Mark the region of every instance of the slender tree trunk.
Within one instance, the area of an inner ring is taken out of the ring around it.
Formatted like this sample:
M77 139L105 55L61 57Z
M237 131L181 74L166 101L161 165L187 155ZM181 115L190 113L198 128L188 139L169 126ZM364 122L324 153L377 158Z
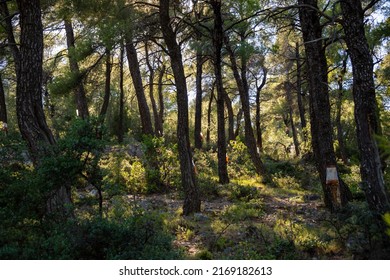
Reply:
M164 63L164 61L159 72L158 81L158 89L159 109L159 114L158 112L159 120L160 124L161 122L161 127L160 136L163 136L164 132L164 108L165 110L163 91L163 78L165 74L166 67Z
M326 181L326 173L328 168L336 165L336 159L333 147L333 136L331 124L327 74L327 63L322 38L322 29L317 11L318 9L317 0L299 0L298 3L302 5L299 9L299 14L303 37L305 44L307 72L310 92L310 114L312 143L313 151L316 159L317 167L324 194L324 201L327 208L332 211L336 210L339 204L332 188ZM345 205L350 198L350 191L342 182L339 187L340 199L341 205Z
M235 134L235 138L237 138L240 133L241 127L241 125L243 113L242 107L238 112L236 118L236 125Z
M122 143L124 139L124 51L125 53L123 40L121 40L120 49L119 73L119 88L120 92L119 109L119 116L118 135L118 143Z
M214 91L215 89L215 83L213 83L212 88L210 93L210 97L208 106L207 121L207 130L206 139L207 147L210 147L210 141L211 135L210 137L211 131L211 117L212 107L212 103L215 97Z
M227 110L228 116L228 141L235 140L234 127L234 114L233 109L232 102L228 94L224 88L224 94L225 102Z
M7 109L6 104L5 93L3 85L3 80L0 72L0 122L4 123L2 124L4 125L0 126L0 130L3 130L7 135L8 133L8 128Z
M343 79L346 72L346 66L347 60L346 62L346 57L343 62L343 68L341 72L341 75L339 76L337 81L338 85L338 96L336 104L336 120L337 136L339 152L340 157L342 160L344 164L348 164L348 160L345 146L345 142L343 128L341 122L342 107L344 90L343 89Z
M225 37L226 47L229 54L231 65L233 72L237 85L240 96L243 114L244 118L245 134L245 142L252 161L256 170L259 175L266 176L267 173L264 165L257 150L257 145L252 126L251 116L250 112L249 93L248 85L246 79L246 61L242 57L241 68L241 75L240 77L239 69L235 55L231 47L227 37Z
M369 46L365 35L364 14L361 1L344 0L340 1L343 18L343 26L345 34L345 41L347 45L352 64L353 72L353 93L355 108L355 117L357 132L357 137L361 160L361 165L360 169L363 189L369 205L372 210L382 214L389 209L389 203L384 184L380 155L374 135L381 134L378 106L376 100L375 86L373 76L373 61Z
M299 156L300 154L298 137L296 129L295 124L293 117L293 108L292 104L293 104L292 94L292 90L293 86L290 82L287 82L285 83L286 99L289 111L289 116L294 145L295 152L295 156Z
M70 69L72 75L76 75L78 82L76 86L75 92L77 109L78 115L80 118L85 119L89 117L89 114L87 101L86 94L83 83L82 78L77 60L75 56L75 40L73 27L70 19L65 19L64 21L67 41L67 45L69 62Z
M202 72L204 60L203 56L201 51L198 50L196 56L196 100L195 115L194 136L195 144L195 148L200 149L202 148L202 145L203 137L201 133L202 125L202 101L203 97L202 82Z
M223 42L223 27L221 9L221 1L210 1L213 9L214 17L213 49L214 53L214 69L216 82L217 98L217 108L218 130L218 169L219 181L221 184L225 184L229 183L229 179L227 169L226 153L227 149L226 141L225 122L224 112L225 108L225 101L223 84L222 75L222 58L221 53Z
M297 79L296 85L297 91L297 99L299 112L301 124L301 129L305 129L307 125L305 115L305 109L304 104L302 99L303 95L302 90L302 67L300 54L299 49L299 43L296 43L296 51L297 75L296 79ZM307 137L306 136L304 132L304 136L305 142Z
M130 73L132 78L135 91L138 103L138 105L142 126L142 130L143 134L149 135L153 135L153 129L150 112L145 95L139 63L135 46L131 38L126 38L126 50Z
M262 67L263 73L263 78L261 84L259 85L256 84L256 116L255 120L256 126L256 138L257 146L260 152L263 152L262 130L261 125L261 91L262 89L265 85L267 77L267 69L264 67Z
M171 19L169 14L170 10L170 0L160 0L160 22L164 40L168 49L176 86L177 94L178 119L177 130L178 146L181 175L182 184L185 195L183 209L183 215L188 215L196 212L200 212L201 204L198 187L196 186L195 173L190 147L189 132L188 107L188 98L186 80L180 47L176 40L176 34L171 25Z
M161 136L162 128L161 118L159 117L159 113L157 107L156 101L154 97L154 85L155 71L150 61L149 54L149 49L148 44L149 43L145 42L145 56L146 62L149 72L149 95L151 102L153 113L154 121L155 135L157 136Z
M103 125L106 116L109 105L109 103L111 92L111 74L112 66L111 59L111 55L109 50L106 50L106 60L105 67L106 65L105 74L105 90L102 107L101 108L99 116L101 118L101 122Z

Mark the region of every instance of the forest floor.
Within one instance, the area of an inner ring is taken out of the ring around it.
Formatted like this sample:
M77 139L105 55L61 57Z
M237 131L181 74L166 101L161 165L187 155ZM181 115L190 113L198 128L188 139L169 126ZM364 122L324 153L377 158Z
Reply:
M328 228L324 230L324 225L329 217L320 196L316 194L291 191L287 192L277 188L269 189L265 187L252 187L251 192L239 197L232 198L231 191L228 186L220 186L218 196L202 201L202 211L186 218L181 215L182 200L178 198L176 194L160 194L137 198L138 202L142 207L159 211L167 215L166 223L168 228L175 236L174 245L184 252L185 258L194 259L292 259L330 259L353 258L342 254L343 248L336 236L332 238Z

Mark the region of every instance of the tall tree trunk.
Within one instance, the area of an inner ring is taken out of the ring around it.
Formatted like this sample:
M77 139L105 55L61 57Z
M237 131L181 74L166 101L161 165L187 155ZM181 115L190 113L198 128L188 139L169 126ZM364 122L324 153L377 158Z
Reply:
M305 109L304 104L302 99L303 95L302 90L302 67L301 58L299 50L299 43L296 43L296 49L295 47L296 53L296 60L297 74L296 79L297 79L296 83L297 95L297 99L299 112L301 124L301 128L303 129L307 126L305 114ZM306 142L306 136L304 132L304 139Z
M295 124L293 117L293 108L292 103L293 105L292 92L293 86L290 82L286 82L285 84L286 98L287 103L289 112L289 116L294 145L295 152L295 156L299 156L300 154L298 137L296 129Z
M121 40L120 47L120 51L119 72L119 88L120 92L119 107L119 116L118 135L118 143L122 143L124 139L124 51L125 53L123 40Z
M145 42L145 56L146 62L149 72L149 95L151 102L153 113L154 121L155 135L157 136L161 136L162 128L161 118L159 117L159 113L157 107L156 101L154 97L154 85L155 71L150 61L149 52L149 47L147 42Z
M142 126L142 130L143 134L149 135L153 135L153 129L149 107L145 96L140 68L138 59L136 49L132 40L132 38L126 38L126 50L130 73L131 75L135 91L138 103L138 105Z
M201 133L202 125L202 101L203 97L202 82L202 74L204 59L201 51L198 50L196 56L196 98L195 115L194 136L195 148L200 149L202 148L202 145L203 137Z
M298 3L302 6L298 9L303 37L305 44L307 72L310 92L310 117L311 125L312 145L323 190L324 196L324 201L327 208L332 211L336 210L339 206L337 199L331 186L327 184L326 177L327 167L336 166L336 159L333 147L333 137L331 124L327 74L327 65L324 47L322 37L322 29L318 13L317 0L299 0ZM342 182L339 187L339 191L341 200L341 205L345 205L348 201L350 197L350 191Z
M235 137L238 137L239 133L240 135L241 128L241 124L242 120L243 112L242 108L240 108L237 114L236 118L236 122Z
M103 124L107 113L111 92L111 71L112 69L111 56L110 52L107 48L106 53L106 58L105 67L106 65L105 74L105 89L102 107L101 108L99 116L101 119L101 123Z
M163 78L165 74L166 67L164 63L165 62L163 62L159 71L158 82L158 92L159 106L159 110L158 114L159 118L159 122L161 123L161 127L160 136L163 136L164 132L164 108L165 110L163 91Z
M178 147L182 184L185 195L183 209L183 215L188 215L195 212L200 212L201 204L198 187L197 188L195 177L195 172L190 148L189 131L188 106L188 100L186 80L180 47L176 40L176 34L171 25L170 10L170 0L160 0L160 22L164 40L167 46L170 58L172 70L174 75L177 93L178 120L177 129Z
M229 183L229 179L227 169L226 153L227 151L224 112L225 108L224 104L225 104L224 92L222 76L222 58L221 53L223 42L223 27L221 9L221 1L210 1L213 9L214 19L213 47L214 57L213 55L214 63L214 69L216 82L217 98L217 108L218 130L218 138L217 142L218 150L218 167L219 183L224 184Z
M245 59L241 58L241 75L240 75L235 54L230 45L230 43L227 37L225 37L226 46L229 56L233 72L237 85L240 96L243 114L244 118L245 136L245 142L252 161L256 170L259 175L266 176L267 173L264 165L257 150L257 146L256 141L253 130L252 125L250 110L249 95L249 89L246 76L246 63Z
M82 81L82 77L77 60L75 56L75 40L73 27L70 19L65 19L64 21L67 41L67 45L69 62L70 69L72 75L76 75L78 81L76 87L75 91L76 101L78 116L82 118L82 119L86 119L89 115L88 107L85 89Z
M23 138L27 143L33 161L36 166L40 165L42 157L50 153L50 146L55 144L55 140L47 124L43 109L42 100L42 86L43 40L43 29L41 19L40 0L18 0L17 3L20 14L20 47L16 53L15 62L17 76L16 99L16 105L18 122L19 128ZM66 216L70 213L67 205L72 203L71 198L70 186L60 186L51 193L46 205L47 211L51 213L55 212Z
M212 86L210 94L210 97L208 105L207 118L207 126L206 143L208 148L210 147L211 135L211 119L212 107L212 103L215 97L214 91L215 89L215 83L213 83Z
M261 91L265 85L267 77L267 70L264 66L262 67L263 75L262 81L259 86L256 80L256 115L255 119L256 131L256 138L257 146L260 152L263 152L262 130L261 125Z
M3 81L1 73L0 74L0 122L4 123L0 126L0 130L3 130L7 135L8 133L8 128L7 109L6 104L5 93L3 85Z
M233 109L232 102L228 94L224 88L224 94L225 102L227 110L228 116L228 141L235 140L234 127L234 113Z
M363 189L365 193L369 206L372 210L382 214L389 209L389 203L384 184L380 155L374 135L381 134L378 109L376 100L375 87L373 76L373 62L369 46L365 35L364 22L364 14L361 1L344 0L340 1L343 18L342 22L345 34L345 41L347 45L352 64L353 72L353 93L355 108L355 117L357 132L357 137L361 160L361 165L360 169Z
M348 164L348 160L346 151L345 142L342 124L341 123L342 106L343 100L343 95L344 91L343 86L343 81L345 73L346 73L347 57L346 57L343 62L343 68L340 75L337 80L338 86L338 94L336 104L336 118L335 123L336 121L337 137L338 143L339 155L342 160L344 164Z

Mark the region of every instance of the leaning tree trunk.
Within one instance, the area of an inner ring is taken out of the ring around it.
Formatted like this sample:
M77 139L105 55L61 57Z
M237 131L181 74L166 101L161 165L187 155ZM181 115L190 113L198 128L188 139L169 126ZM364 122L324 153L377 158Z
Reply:
M345 34L345 39L351 59L353 71L353 93L355 108L355 117L357 132L357 137L361 160L361 165L360 169L363 189L370 208L375 211L381 214L389 209L389 203L385 189L379 150L374 136L381 133L379 118L378 108L376 100L375 87L373 76L373 62L369 46L365 35L364 14L361 1L344 0L340 1L343 17L343 26Z
M70 70L72 75L76 75L77 79L77 83L75 91L76 102L78 115L80 118L85 119L89 117L89 113L85 89L82 81L82 77L76 57L75 51L75 40L73 27L70 19L65 19L64 22L66 34L68 54Z
M182 185L184 190L185 196L183 208L183 215L188 215L195 212L200 212L201 204L198 187L197 188L195 177L195 172L191 153L189 135L188 104L188 100L186 80L180 47L176 40L176 34L171 25L171 19L169 14L170 10L170 0L160 0L160 22L164 40L167 46L169 54L177 92L178 121L177 128L178 147Z
M216 82L217 98L217 102L218 138L217 142L218 150L218 167L219 183L224 184L229 183L229 178L228 176L226 154L227 150L226 140L225 123L224 111L225 109L225 100L224 96L225 92L223 87L222 72L222 58L221 53L223 41L223 27L221 9L221 1L210 1L212 6L214 15L214 24L213 45L214 57L213 55L214 63L214 69Z
M153 135L153 129L150 112L145 95L139 63L136 49L133 42L132 43L132 38L126 38L126 50L130 73L132 78L138 104L139 111L142 125L142 130L143 134L149 135Z
M339 202L333 194L332 187L327 184L326 177L326 172L328 167L336 166L336 159L333 147L333 134L331 125L330 108L327 74L327 65L324 47L322 37L322 29L318 13L317 0L299 0L300 7L299 14L302 32L305 45L307 73L310 93L310 113L312 144L313 150L317 165L318 174L319 173L324 195L324 201L327 208L332 211L336 210L339 206ZM339 189L341 201L341 205L345 205L348 201L350 197L350 190L341 182Z

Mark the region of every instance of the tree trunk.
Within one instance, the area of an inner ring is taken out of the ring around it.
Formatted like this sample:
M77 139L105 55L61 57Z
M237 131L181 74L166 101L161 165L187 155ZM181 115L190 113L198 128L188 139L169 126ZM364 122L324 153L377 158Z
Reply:
M355 117L357 132L357 137L361 160L361 165L360 169L363 189L365 193L369 206L372 210L382 214L389 209L389 203L385 189L380 155L374 135L381 134L378 106L376 100L375 86L373 76L373 62L369 46L365 35L364 14L361 1L344 0L340 2L342 11L343 18L342 22L345 34L345 41L347 45L352 64L353 72L353 93L355 108Z
M212 107L212 103L215 97L214 91L215 87L215 83L213 83L210 94L209 105L208 103L207 120L207 131L206 140L207 146L208 148L210 147L211 135L210 137L211 131L211 117Z
M295 156L298 157L300 154L298 137L296 129L295 124L293 117L293 108L292 104L293 104L292 94L292 90L293 86L290 82L287 82L285 83L286 99L289 111L289 116L291 127L295 152Z
M235 134L235 138L237 138L240 133L241 128L241 124L242 120L243 112L242 108L240 108L237 114L236 119L236 125Z
M347 203L350 197L350 191L344 184L340 184L339 190L341 201L337 201L337 196L333 195L333 188L327 184L326 177L327 167L336 166L336 159L333 147L333 137L331 124L327 74L327 65L324 47L322 37L322 29L318 13L317 0L299 0L298 3L302 5L299 9L299 14L304 42L305 42L306 60L307 71L310 94L310 117L311 125L312 145L318 171L324 194L324 201L327 208L331 211L336 210L341 203L342 206Z
M256 116L255 120L256 130L256 138L257 146L261 154L263 151L262 130L261 125L261 91L262 89L265 85L267 77L267 70L264 66L262 67L263 73L263 77L262 81L260 85L257 85L257 80L256 83Z
M41 19L40 0L18 0L17 3L20 13L20 46L16 52L15 62L17 78L16 97L16 108L19 128L23 138L27 143L33 162L38 167L42 158L50 152L50 146L55 144L55 140L50 129L47 125L42 103L42 86L43 40L43 29ZM70 214L67 205L72 204L70 188L66 183L65 186L60 186L51 192L46 206L49 213L55 212L65 216Z
M210 1L213 9L214 17L213 49L214 55L213 57L214 61L214 66L215 78L217 94L217 109L218 131L218 138L217 142L218 150L218 169L219 181L221 184L225 184L229 183L229 179L227 169L226 153L227 149L226 141L225 122L224 112L225 108L225 101L223 84L222 75L222 58L221 53L223 42L223 27L221 9L221 1Z
M120 51L119 72L119 88L120 92L119 109L119 113L118 138L118 143L122 143L124 139L124 51L125 53L123 40L121 40L120 47Z
M7 111L5 95L5 93L3 85L3 81L2 77L0 72L0 122L4 123L0 126L0 130L3 130L7 135L8 133L8 128Z
M158 79L158 88L159 108L159 112L158 114L159 118L159 122L161 123L161 128L160 135L158 136L163 136L164 132L164 111L165 105L164 105L163 86L163 78L165 74L166 67L164 63L165 62L163 62L160 69Z
M346 57L343 62L343 68L341 72L341 75L339 76L337 81L338 85L338 95L336 103L336 120L337 137L338 143L339 155L342 160L344 164L348 164L348 160L345 145L345 141L343 133L343 128L341 122L342 107L344 90L343 89L343 81L346 70L347 57Z
M171 25L171 19L169 14L170 8L169 0L160 0L160 22L164 40L167 46L169 54L177 92L178 121L177 128L178 147L182 184L185 195L183 209L183 215L189 215L195 212L200 212L201 204L198 188L196 184L194 167L190 148L189 133L188 106L188 98L186 80L180 47L176 40L176 34Z
M243 114L244 118L245 138L245 142L252 161L256 170L259 175L266 176L267 172L258 152L257 147L256 141L253 130L252 125L250 110L249 95L249 89L246 78L246 63L245 59L241 58L241 77L240 75L236 57L231 47L227 37L225 37L226 46L230 59L231 65L233 72L237 85L240 96Z
M78 116L83 119L89 118L88 104L87 103L86 93L83 85L82 78L79 68L77 60L75 56L75 40L74 33L71 20L66 18L64 21L67 41L67 45L69 62L70 69L72 75L76 75L78 82L75 91L76 101Z
M112 66L111 59L111 55L109 50L106 50L106 60L105 67L106 65L105 74L105 91L104 95L103 102L99 116L101 119L101 123L103 124L107 113L111 92L111 72Z
M233 109L232 102L228 94L224 88L224 94L225 102L227 110L228 116L228 141L235 140L234 125L234 114Z
M202 71L204 60L203 56L201 51L197 50L196 61L196 100L195 115L194 136L195 148L200 149L202 148L202 144L203 138L201 130L202 130L202 100L203 96L202 83Z
M150 61L149 54L149 49L148 44L149 43L145 42L145 56L146 62L149 72L149 95L151 102L153 113L154 121L155 135L157 136L161 136L162 128L161 118L159 117L159 113L157 107L156 101L154 97L154 83L155 71Z
M142 126L142 130L143 134L149 135L153 135L153 128L151 120L150 112L145 95L143 85L141 73L138 59L136 49L133 42L131 38L126 38L126 50L130 73L131 75L135 91L138 103L138 105Z
M296 85L297 93L297 99L299 112L301 124L301 129L305 129L307 125L305 115L305 109L302 98L303 97L302 88L302 64L300 63L301 59L299 49L299 43L296 43L296 51L297 75L296 79L297 79ZM306 141L307 138L304 131L304 140Z

